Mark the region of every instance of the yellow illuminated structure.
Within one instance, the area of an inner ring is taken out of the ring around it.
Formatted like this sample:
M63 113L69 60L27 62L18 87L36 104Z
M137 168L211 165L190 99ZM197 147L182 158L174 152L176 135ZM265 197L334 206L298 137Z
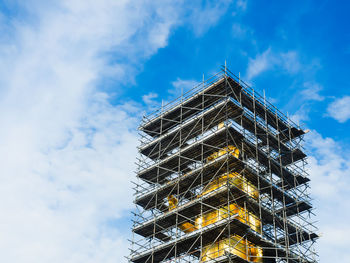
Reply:
M259 196L259 192L257 188L245 178L241 175L235 172L233 173L225 174L217 178L216 178L205 187L204 190L199 196L202 196L219 188L228 184L236 187L247 193L248 195L256 200L257 200Z
M216 152L215 152L208 157L207 158L207 162L208 162L212 161L221 156L225 154L229 153L235 157L238 158L239 156L239 149L232 145L228 145L228 146L223 148Z
M176 208L178 204L178 200L177 199L174 195L171 195L166 198L168 198L169 210L172 210Z
M183 223L178 227L186 233L192 232L193 231L204 227L229 217L236 217L240 221L250 226L250 228L259 233L261 233L261 222L259 218L252 213L245 209L235 204L231 204L228 206L224 206L220 208L213 211L207 212L200 216L196 217L194 225L188 222Z
M186 222L179 224L179 228L185 233L189 233L229 217L231 216L248 225L253 230L261 234L261 222L259 218L252 213L236 204L229 204L231 205L221 207L213 211L207 212L195 218L194 224ZM225 253L229 252L245 259L248 259L253 262L261 262L262 252L261 248L257 248L254 245L238 236L233 236L232 238L219 241L213 245L203 248L203 253L202 262L221 256ZM258 189L244 177L235 172L233 173L225 174L215 179L209 183L197 197L199 198L224 186L228 185L233 185L245 192L251 197L257 200L259 196ZM238 158L239 154L239 150L233 146L228 146L208 157L208 161L211 161L227 153L230 153ZM170 195L168 198L169 211L176 208L178 204L178 200L174 195Z
M201 216L197 217L195 221L195 229L199 229L206 226L214 223L226 218L230 217L236 217L240 221L248 225L255 231L261 233L261 223L259 219L253 214L247 210L235 204L231 204L228 206L224 206L214 211L209 212L205 213Z
M250 262L263 262L262 259L263 254L261 246L259 247L238 235L233 235L229 238L223 239L213 244L207 246L203 248L202 252L201 261L199 262L206 262L217 258L227 254L232 254L244 259Z

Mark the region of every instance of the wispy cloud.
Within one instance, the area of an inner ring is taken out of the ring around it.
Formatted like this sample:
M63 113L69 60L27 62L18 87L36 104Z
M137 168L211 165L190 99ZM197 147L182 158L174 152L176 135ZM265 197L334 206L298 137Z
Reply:
M249 1L245 0L237 0L236 3L237 8L241 9L239 10L245 11L247 7L247 2Z
M44 4L38 0L12 2L10 8L20 8L27 16L15 17L16 9L11 15L3 14L1 20L7 22L0 40L0 120L2 128L0 132L0 156L3 161L0 177L2 182L0 186L0 208L2 212L0 219L0 245L1 249L0 262L68 262L121 262L128 253L123 225L117 227L110 222L115 222L132 206L130 181L133 176L137 139L135 131L143 107L133 102L118 103L118 99L98 90L102 79L111 79L116 90L125 82L132 81L144 61L166 45L172 28L190 19L180 3L169 1L117 1L111 0L91 1L60 1ZM153 95L145 97L145 101L152 99Z
M248 67L246 73L246 80L250 81L262 73L268 70L272 70L277 68L281 70L290 74L294 74L298 72L300 68L300 64L297 51L293 51L281 52L277 53L272 50L272 48L269 48L262 53L257 54L255 58L250 58L249 60Z
M192 24L194 32L198 37L204 34L213 26L218 23L218 22L227 11L229 8L233 15L243 12L247 9L247 1L241 0L236 1L230 0L219 0L215 1L201 1L202 8L198 8L198 4L194 1L186 2L188 6L188 10L192 13L189 22Z
M309 120L309 116L310 108L309 109L308 105L305 104L301 106L295 113L290 116L289 116L293 121L299 125L304 122Z
M186 80L178 78L176 80L171 83L173 87L173 88L168 90L168 93L174 98L181 96L184 92L185 93L199 84L198 81L192 80Z
M336 120L341 123L343 123L350 119L350 96L344 96L344 97L336 99L328 106L327 111L328 115Z
M153 92L149 93L145 95L142 96L142 99L145 104L152 104L154 103L154 99L158 98L158 94Z
M232 33L235 38L239 39L243 39L248 36L251 36L253 33L252 29L248 27L238 23L234 23L232 26Z
M338 255L339 262L346 262L348 256L343 252L347 249L347 245L350 241L350 228L348 225L348 220L350 217L350 205L347 201L348 197L348 190L350 186L350 180L349 176L350 170L350 156L348 150L343 147L341 143L329 138L325 138L315 131L312 131L307 137L307 144L306 146L310 153L309 160L309 171L311 179L311 189L312 197L315 198L316 214L319 221L318 225L320 229L322 236L318 243L318 250L320 254L321 262L331 262L334 258L334 254Z
M318 83L312 82L307 82L305 83L304 84L304 88L301 92L301 96L302 95L304 100L311 100L318 101L322 101L326 98L318 93L323 89Z
M100 77L112 77L117 83L126 78L125 71L129 69L138 70L132 65L125 66L117 60L145 51L141 61L164 45L164 41L142 41L142 45L132 44L131 39L138 39L140 27L150 39L166 39L173 22L165 21L161 9L163 5L141 5L132 1L63 1L51 6L35 4L22 7L33 17L33 22L22 23L15 18L6 18L14 33L12 38L1 41L0 67L1 89L0 120L3 128L0 132L2 166L1 181L0 208L3 212L0 221L0 246L2 250L0 258L1 262L114 262L124 256L127 250L121 229L110 227L108 222L118 219L126 209L131 208L130 177L134 168L137 139L135 128L140 112L131 104L112 106L109 102L112 98L97 89ZM116 63L110 63L107 52L115 51ZM149 22L148 9L155 9L155 17ZM124 46L128 46L130 53L119 52ZM167 27L160 32L153 28Z
M145 103L147 108L145 109L149 112L151 112L158 109L160 106L161 108L161 102L158 100L156 99L160 96L156 93L152 92L149 93L142 96L142 98L143 102Z

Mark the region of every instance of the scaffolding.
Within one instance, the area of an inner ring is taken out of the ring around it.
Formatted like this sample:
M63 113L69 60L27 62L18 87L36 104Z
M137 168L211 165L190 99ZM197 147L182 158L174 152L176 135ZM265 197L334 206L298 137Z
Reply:
M136 209L134 215L129 262L141 263L166 262L299 262L308 263L317 262L318 256L313 246L318 237L317 230L312 221L313 215L311 201L308 193L309 177L305 170L306 156L302 146L304 131L265 99L225 67L220 72L149 115L143 118L140 127L140 141L137 174L137 180L134 184Z

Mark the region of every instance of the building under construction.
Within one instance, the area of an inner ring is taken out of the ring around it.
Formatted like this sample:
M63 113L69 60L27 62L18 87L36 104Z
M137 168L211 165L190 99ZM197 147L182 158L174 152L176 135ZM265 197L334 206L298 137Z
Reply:
M137 263L168 262L307 262L318 262L318 257L313 247L318 236L312 222L312 207L308 193L309 179L305 170L306 156L301 145L305 132L266 100L224 67L221 72L210 78L148 116L144 117L140 126L141 142L138 161L137 180L135 184L135 197L136 211L134 215L133 236L129 261Z

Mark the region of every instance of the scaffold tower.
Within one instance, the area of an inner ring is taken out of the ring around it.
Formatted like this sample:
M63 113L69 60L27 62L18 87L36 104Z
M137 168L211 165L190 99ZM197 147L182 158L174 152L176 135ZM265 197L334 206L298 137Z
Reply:
M283 114L275 107L225 67L218 73L148 116L143 117L140 127L140 141L137 174L135 183L135 208L129 262L140 263L171 262L237 262L241 263L254 262L274 262L311 263L318 262L318 256L314 248L317 237L317 230L312 221L313 215L309 194L309 177L305 169L306 159L302 144L305 131Z

